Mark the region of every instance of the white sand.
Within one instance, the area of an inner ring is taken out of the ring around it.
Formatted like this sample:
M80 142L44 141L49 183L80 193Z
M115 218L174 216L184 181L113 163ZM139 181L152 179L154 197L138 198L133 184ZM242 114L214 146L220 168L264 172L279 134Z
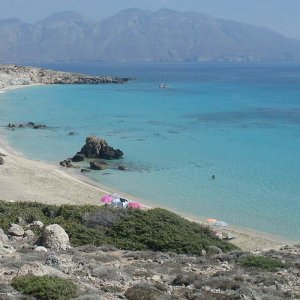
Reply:
M66 172L66 169L58 165L53 165L43 162L26 159L18 155L8 146L2 133L0 131L0 153L6 154L4 165L0 165L0 200L11 201L31 201L42 202L52 204L73 204L78 205L87 204L100 205L100 198L105 194L111 193L114 190L107 188L101 188L72 176L72 172ZM244 250L258 251L266 249L278 248L284 245L293 243L270 235L249 230L242 228L230 227L222 230L236 237L231 242L238 246ZM125 197L136 201L135 197L121 193ZM18 88L15 86L9 89ZM144 207L149 209L149 206Z

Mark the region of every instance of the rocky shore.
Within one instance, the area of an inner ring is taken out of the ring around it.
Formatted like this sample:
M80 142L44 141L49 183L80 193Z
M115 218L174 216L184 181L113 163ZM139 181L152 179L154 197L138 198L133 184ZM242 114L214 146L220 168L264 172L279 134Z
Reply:
M40 68L22 66L12 65L6 65L0 64L0 89L7 88L13 86L24 86L36 84L96 84L115 83L120 84L125 83L132 79L128 78L122 78L106 76L92 76L83 74L63 72Z
M299 264L300 246L286 246L274 251L262 251L254 255L240 250L225 252L214 246L209 254L203 251L201 256L181 254L167 251L142 251L122 250L109 245L97 246L91 245L73 246L66 231L58 224L45 225L39 220L28 223L20 216L17 223L10 225L6 231L0 230L0 298L9 300L24 299L19 286L15 284L16 280L25 281L26 293L36 295L43 292L43 286L52 278L59 278L63 284L72 283L73 287L72 294L67 295L63 289L54 291L58 297L33 298L29 299L66 299L89 300L123 299L136 300L146 299L153 300L178 300L182 299L191 300L222 299L226 300L255 299L277 300L282 299L299 299L300 293L299 279L300 273ZM30 287L30 280L36 280L39 278L40 286ZM6 211L4 206L1 211Z

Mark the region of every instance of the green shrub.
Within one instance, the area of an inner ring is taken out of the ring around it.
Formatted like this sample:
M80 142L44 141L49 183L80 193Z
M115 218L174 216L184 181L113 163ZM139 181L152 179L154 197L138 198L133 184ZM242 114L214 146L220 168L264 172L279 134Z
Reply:
M40 277L34 276L21 276L19 277L15 277L12 282L12 285L15 289L24 294L33 296L41 300L65 300L70 299L76 295L77 287L70 281L65 279L47 276Z
M284 264L280 261L277 259L272 258L264 256L249 256L241 260L241 264L246 267L252 267L261 269L269 271L275 271L279 268L281 268L285 267L285 264Z
M113 209L102 206L96 206L86 205L82 206L66 205L58 206L45 204L34 202L18 202L12 203L0 201L0 227L6 231L9 227L11 223L15 223L19 217L22 217L25 221L29 223L35 220L42 221L46 226L50 224L58 224L64 228L70 237L70 241L72 246L93 245L97 246L108 244L122 249L137 250L169 251L179 253L201 255L201 250L208 250L210 246L215 246L226 252L236 248L234 245L216 238L211 232L209 228L189 221L175 214L163 209L153 209L145 211L141 210L125 210Z
M213 236L209 228L196 223L191 222L173 213L163 209L158 208L145 211L138 210L118 222L110 229L109 233L112 243L119 247L132 250L141 250L168 251L185 254L190 254L201 255L202 249L207 250L209 246L216 246L220 248L224 251L228 251L236 248L235 246L219 239Z

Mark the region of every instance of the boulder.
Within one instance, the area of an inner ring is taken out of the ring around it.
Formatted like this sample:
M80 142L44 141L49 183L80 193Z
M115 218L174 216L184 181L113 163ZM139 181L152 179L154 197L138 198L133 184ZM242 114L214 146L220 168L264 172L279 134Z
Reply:
M8 230L8 232L10 235L17 236L23 236L24 234L24 230L20 225L16 224L11 224L11 226Z
M53 224L45 227L43 234L43 244L45 247L54 249L59 250L66 250L70 247L69 236L61 226L57 224Z
M41 253L45 253L48 252L48 249L42 246L38 246L36 247L35 247L34 251L37 252Z
M4 160L2 156L0 156L0 165L3 165L4 164Z
M67 159L68 160L61 161L60 164L62 166L69 168L73 167L73 163L72 165L71 160Z
M44 227L44 224L40 221L34 221L27 226L32 227L39 228L40 229Z
M119 165L118 168L118 170L125 171L129 169L127 167L123 165Z
M75 154L71 160L73 161L71 162L77 162L84 161L85 157L85 155L80 153L76 153L78 154Z
M0 229L0 241L2 244L3 245L7 245L9 240L7 236L1 228Z
M35 236L33 231L31 230L26 230L24 234L25 236L26 237L30 239L34 238L34 236Z
M83 154L88 158L92 158L113 159L117 159L123 156L123 152L121 150L117 149L116 150L112 147L108 145L108 143L104 139L93 136L86 138L86 144L84 145L79 153Z
M22 266L18 271L17 276L24 276L28 275L39 276L44 276L49 274L47 267L42 264L38 262L31 262Z
M64 278L65 276L63 273L49 266L43 265L42 263L38 262L29 262L21 267L18 271L17 274L17 276L24 276L28 275L39 276L43 276L47 275L51 276L60 277Z

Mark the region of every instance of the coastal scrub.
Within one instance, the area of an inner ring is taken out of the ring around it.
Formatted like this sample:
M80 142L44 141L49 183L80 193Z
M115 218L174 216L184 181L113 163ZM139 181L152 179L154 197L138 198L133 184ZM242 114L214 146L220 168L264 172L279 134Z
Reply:
M88 205L82 206L66 205L58 206L32 202L21 202L11 203L0 201L0 227L7 231L11 223L17 223L21 220L28 224L34 221L42 221L45 226L52 224L57 224L64 228L69 236L71 245L75 246L90 245L99 246L107 244L123 249L132 250L149 250L166 252L169 251L181 254L187 254L202 255L202 251L204 250L209 252L211 247L217 247L226 252L237 248L237 247L214 236L209 227L193 222L191 222L167 210L157 208L144 211L145 210L125 209L127 210L109 208L102 206L94 206ZM40 235L42 229L37 228L35 229L36 234Z
M18 277L15 277L12 282L12 285L15 289L24 294L33 296L41 300L67 300L72 298L76 295L77 287L72 281L60 278L47 276L41 276L43 277L35 276L22 276Z
M280 268L286 267L284 266L286 265L277 259L264 256L249 256L241 260L241 264L246 267L258 268L264 270L274 272Z

